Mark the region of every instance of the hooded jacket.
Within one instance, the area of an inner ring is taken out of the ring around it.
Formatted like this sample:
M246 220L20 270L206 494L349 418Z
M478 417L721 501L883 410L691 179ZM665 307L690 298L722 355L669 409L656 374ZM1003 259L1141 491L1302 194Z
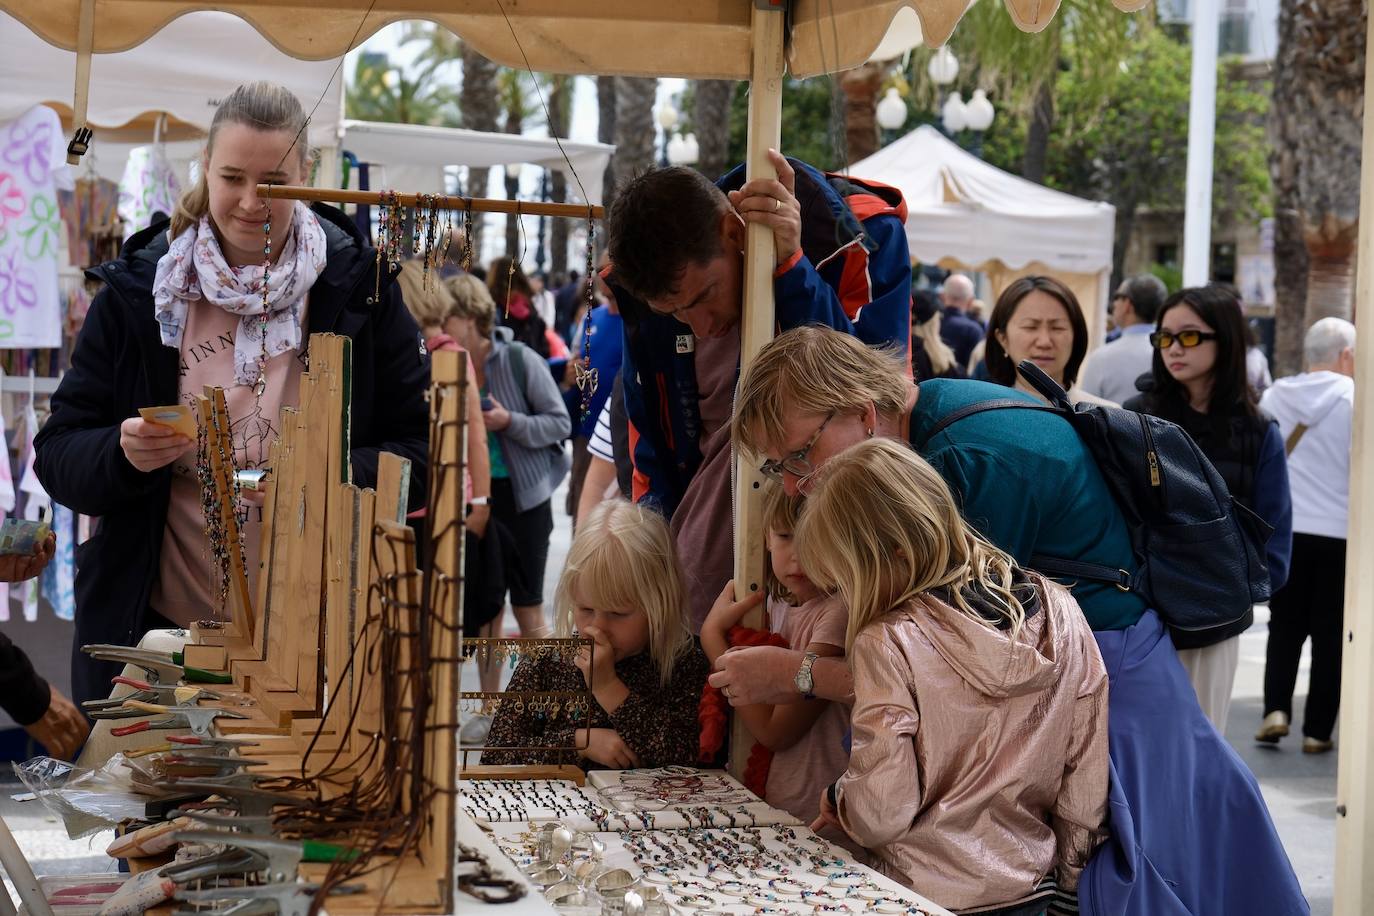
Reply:
M789 159L796 173L796 196L802 206L801 250L773 274L778 331L815 323L854 335L869 345L893 345L905 358L910 342L911 270L905 229L907 206L897 190L848 176L825 174L797 160ZM625 351L622 374L634 469L634 500L647 500L671 518L701 463L703 439L694 357L695 341L689 326L672 317L655 314L615 283L613 270L607 278L625 321ZM744 184L744 166L739 166L716 182L721 191L736 190Z
M837 815L845 831L876 857L875 867L947 908L958 910L1016 900L1032 892L1045 876L1054 872L1061 888L1072 891L1088 858L1104 836L1108 784L1107 677L1093 634L1067 589L1030 573L1039 602L1016 635L973 619L929 593L882 616L859 632L848 658L854 675L853 741L848 771L836 784Z
M109 679L120 666L92 661L79 650L87 643L135 644L147 628L149 597L158 573L171 486L170 467L144 473L130 465L119 443L121 423L142 407L177 403L180 351L161 343L151 290L158 260L169 250L165 219L130 237L117 259L89 270L87 275L107 285L94 299L72 354L72 364L53 396L51 416L36 437L35 471L52 499L78 512L100 517L91 539L77 548L75 639L73 649L73 700L109 696ZM328 331L352 338L351 459L354 481L361 486L375 486L379 451L390 451L411 461L411 508L424 504L429 414L424 399L429 367L422 339L390 275L382 278L376 303L375 253L350 219L337 209L316 203L312 208L326 234L327 264L309 292L306 335Z
M1308 428L1287 458L1294 532L1343 539L1347 538L1350 460L1354 398L1354 380L1344 375L1329 371L1315 371L1277 380L1263 395L1260 406L1278 421L1281 436L1287 441L1299 423Z

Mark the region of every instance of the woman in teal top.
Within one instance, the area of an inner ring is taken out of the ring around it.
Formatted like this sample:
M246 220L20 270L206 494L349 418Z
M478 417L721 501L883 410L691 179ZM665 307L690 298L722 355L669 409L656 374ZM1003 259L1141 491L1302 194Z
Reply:
M825 462L856 443L877 435L906 441L932 463L956 493L967 521L1024 566L1035 554L1131 569L1134 565L1126 525L1090 454L1065 419L1037 409L982 412L957 420L927 441L928 432L953 411L982 401L1016 396L1003 387L974 381L935 380L914 387L903 361L824 328L806 327L787 332L765 346L741 378L732 425L734 446L763 460L761 471L804 493ZM1083 914L1211 916L1224 913L1306 914L1309 910L1252 774L1206 719L1161 620L1135 595L1084 583L1072 589L1093 629L1110 678L1108 731L1112 779L1109 801L1112 837L1091 860L1080 881L1079 901ZM723 655L710 681L737 705L788 700L787 675L801 667L799 653L784 661L775 647L751 647ZM818 658L810 668L814 694L830 699L837 682Z

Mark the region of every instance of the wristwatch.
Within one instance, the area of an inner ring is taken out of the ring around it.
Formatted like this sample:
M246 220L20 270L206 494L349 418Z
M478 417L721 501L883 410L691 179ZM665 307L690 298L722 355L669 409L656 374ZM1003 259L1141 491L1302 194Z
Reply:
M799 693L806 699L814 699L814 684L812 672L812 665L818 657L817 653L806 652L800 667L794 678L794 683Z

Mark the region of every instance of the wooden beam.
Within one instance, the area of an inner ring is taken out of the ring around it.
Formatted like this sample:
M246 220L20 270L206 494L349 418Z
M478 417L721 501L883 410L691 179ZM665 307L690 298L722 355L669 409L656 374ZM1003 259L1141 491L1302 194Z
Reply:
M427 207L434 203L442 210L464 211L469 209L475 213L492 213L584 219L604 219L604 208L598 205L586 205L512 200L471 198L455 196L381 192L266 184L258 184L257 189L259 197L266 198L378 206Z
M1374 565L1359 559L1374 554L1374 339L1356 346L1356 367L1345 594L1339 756L1337 790L1337 834L1334 909L1336 916L1360 916L1374 912L1374 724L1370 721L1374 708ZM1374 118L1364 119L1361 170L1360 231L1358 239L1357 300L1368 315L1374 298ZM1374 99L1374 66L1365 66L1365 99ZM1374 17L1368 18L1368 37L1374 40ZM1374 44L1367 44L1366 59L1374 54Z
M767 150L780 148L782 91L784 64L784 14L779 10L766 10L755 7L753 13L753 55L749 110L746 180L776 177L776 172L767 156ZM740 328L741 339L740 372L745 370L763 346L773 337L775 324L773 276L777 261L772 230L751 222L746 231L744 297ZM735 555L734 580L738 599L763 589L765 556L761 518L762 507L761 476L754 465L740 460L736 454L735 493ZM742 774L753 739L737 715L732 720L729 769L738 779ZM745 626L760 627L764 613L757 609L743 620Z

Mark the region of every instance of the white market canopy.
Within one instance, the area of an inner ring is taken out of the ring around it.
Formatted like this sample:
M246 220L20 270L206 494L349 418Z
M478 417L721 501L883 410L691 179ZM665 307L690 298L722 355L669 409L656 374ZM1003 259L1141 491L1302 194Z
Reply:
M213 6L251 22L280 49L302 59L320 60L338 57L389 23L413 19L430 20L462 36L484 55L501 64L542 72L750 79L754 0L681 0L672 3L637 0L409 0L285 0L225 0ZM791 38L787 56L790 74L798 78L851 68L865 61L879 44L898 10L906 6L917 12L925 42L933 48L945 42L964 13L969 0L797 0L790 6ZM148 39L175 17L210 5L194 0L7 0L0 4L49 42L72 51L78 49L82 5L93 7L92 49L97 52L128 49ZM1002 0L1020 29L1039 32L1051 21L1060 6L1058 0ZM1142 9L1150 0L1109 0L1121 11Z
M311 120L308 140L316 147L336 146L342 118L342 72L336 75L337 61L304 61L288 56L244 20L228 13L203 11L179 17L138 46L110 54L95 54L92 60L88 121L97 134L92 149L98 153L104 143L147 143L153 139L153 122L159 112L175 119L164 136L171 141L206 134L219 101L245 80L269 80L291 89L308 107L320 100ZM36 104L47 103L70 122L76 54L43 41L12 15L0 13L0 122L13 119Z
M408 191L423 193L446 193L442 183L442 169L447 166L487 167L525 164L562 172L567 175L569 199L599 205L602 201L604 171L614 149L612 145L452 128L346 120L343 124L342 150L356 155L360 161L387 165L389 175L394 175L393 169L405 167L410 175L420 175L415 169L425 169L430 181L422 186L409 182L403 183ZM588 199L584 201L578 185L579 179ZM565 151L576 175L569 172Z
M967 152L931 126L923 125L849 168L853 175L893 186L902 192L909 210L906 228L912 258L921 262L987 272L998 291L1015 276L1036 271L1052 274L1067 282L1081 301L1094 341L1100 341L1105 323L1106 288L1112 267L1115 209L1109 204L1084 200L1040 185L1004 171Z

